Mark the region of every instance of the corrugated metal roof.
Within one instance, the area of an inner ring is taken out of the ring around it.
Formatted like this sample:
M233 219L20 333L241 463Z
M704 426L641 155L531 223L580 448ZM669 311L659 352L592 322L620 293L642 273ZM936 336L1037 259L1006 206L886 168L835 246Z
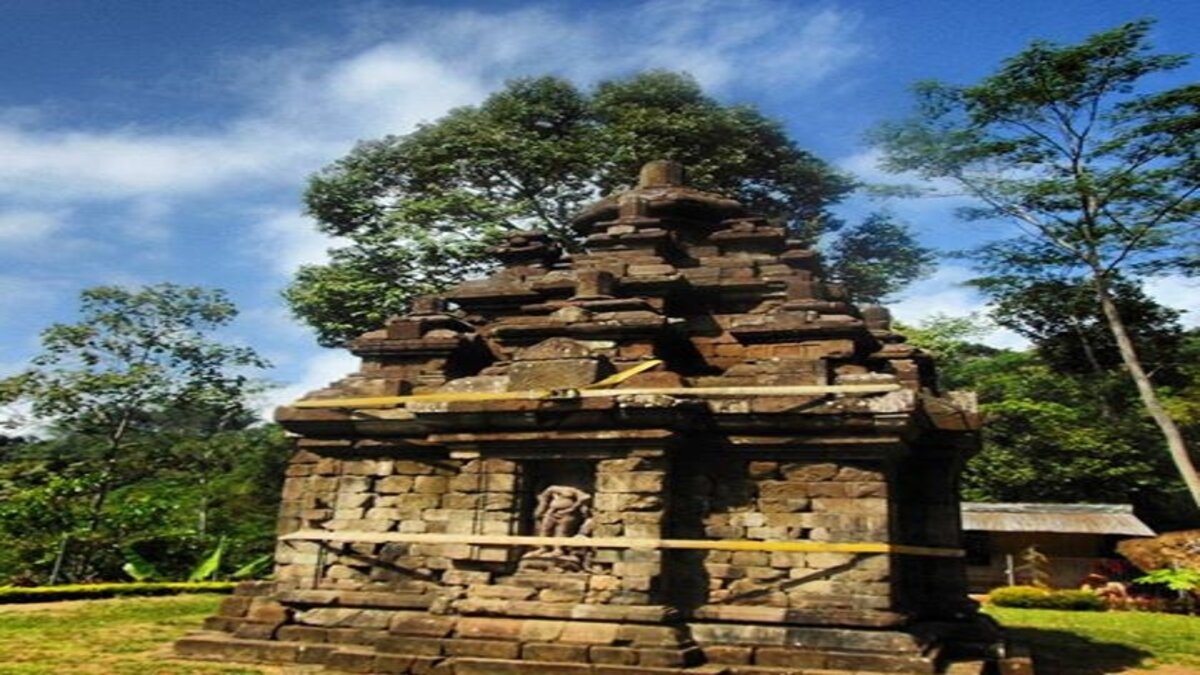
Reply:
M963 530L1010 532L1079 533L1137 536L1155 536L1154 532L1134 515L1131 506L1124 504L1057 504L1035 503L962 503Z

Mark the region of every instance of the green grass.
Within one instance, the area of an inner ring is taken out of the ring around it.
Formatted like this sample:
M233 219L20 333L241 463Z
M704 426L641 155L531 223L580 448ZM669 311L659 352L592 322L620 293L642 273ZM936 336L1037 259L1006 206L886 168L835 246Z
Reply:
M1116 672L1124 669L1172 664L1181 666L1200 667L1200 617L1143 612L1086 612L1006 608L987 606L985 611L1006 627L1014 640L1031 645L1040 672L1089 675Z
M9 605L0 607L0 675L58 675L64 673L133 675L250 674L279 672L271 669L173 661L169 645L177 638L199 627L204 617L213 614L222 598L217 595L185 595L164 597L121 598L34 605Z

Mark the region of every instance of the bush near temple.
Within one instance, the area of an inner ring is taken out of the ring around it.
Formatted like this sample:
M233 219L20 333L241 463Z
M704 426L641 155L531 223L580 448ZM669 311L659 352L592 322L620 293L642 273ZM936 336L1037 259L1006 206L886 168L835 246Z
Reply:
M1088 611L1104 611L1107 607L1102 597L1090 590L1056 590L1027 586L1012 586L993 590L988 597L991 604L1002 607Z

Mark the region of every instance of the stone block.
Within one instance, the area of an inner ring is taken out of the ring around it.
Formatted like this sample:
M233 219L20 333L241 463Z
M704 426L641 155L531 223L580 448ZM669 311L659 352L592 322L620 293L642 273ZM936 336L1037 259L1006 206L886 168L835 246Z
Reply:
M245 616L248 622L279 625L289 621L292 616L292 610L275 601L261 597L252 599Z
M532 598L539 592L534 588L512 585L493 585L473 584L467 588L467 595L474 598L489 599L520 600L527 600Z
M372 673L374 666L375 655L373 651L365 650L339 649L329 654L325 661L326 666L337 671L347 673Z
M473 493L480 492L492 492L507 493L515 489L516 477L512 474L461 474L450 479L447 489L453 492Z
M658 574L661 570L661 565L658 563L646 562L620 562L613 565L613 575L620 577L649 577Z
M412 673L415 659L413 655L407 654L377 654L373 666L373 672L383 675L399 675Z
M595 578L591 575L583 573L535 572L523 570L504 581L509 584L539 589L551 588L566 590L584 590L588 585L589 579Z
M362 493L371 491L373 482L372 478L364 476L342 476L338 479L337 488L338 493Z
M742 568L747 578L762 581L774 581L786 578L787 574L786 571L769 566L746 566Z
M837 476L841 467L832 463L785 463L780 468L783 475L789 481L811 482L832 480Z
M883 482L845 482L845 496L853 498L870 497L886 497L888 494L887 484Z
M443 495L441 502L442 506L446 509L453 510L474 510L480 508L484 498L482 494L466 494L453 493Z
M779 467L779 462L769 461L752 461L747 463L747 475L754 480L777 478Z
M442 584L455 585L489 584L493 576L491 572L480 570L473 570L451 569L443 573L441 580Z
M329 628L340 627L365 628L387 628L393 616L393 612L384 610L318 607L295 613L295 619L299 624Z
M661 533L661 527L657 524L634 524L626 523L624 526L624 536L631 539L657 539Z
M633 457L626 457L622 458L599 460L596 465L596 469L598 473L623 473L642 470L661 469L662 462L653 458Z
M640 648L645 647L673 647L682 643L687 638L679 629L673 626L664 626L629 624L619 626L614 638L609 643L625 644Z
M204 630L219 632L233 633L240 624L244 622L244 619L240 618L217 616L210 616L205 618L202 624Z
M515 508L515 496L509 493L497 492L485 492L483 495L483 501L482 508L486 511L506 511ZM496 480L494 479L489 482L488 488L491 489ZM448 494L446 497L452 496Z
M586 581L588 590L599 591L614 590L620 587L620 578L615 576L598 574L592 576Z
M600 360L593 358L568 358L566 359L515 362L509 367L510 389L516 391L541 390L576 388L588 385L601 379Z
M886 480L884 474L877 470L847 465L840 468L836 475L835 480L841 481L864 482L881 482Z
M699 662L702 658L702 654L699 649L693 648L688 649L640 648L638 652L638 665L650 668L679 668Z
M558 603L574 603L583 601L584 593L582 590L570 590L547 588L537 593L537 600L541 602Z
M567 624L563 621L541 620L527 620L520 621L521 627L519 637L521 641L549 642L558 640Z
M759 494L765 499L777 502L787 500L808 500L810 493L810 484L806 482L788 480L780 481L764 481L759 484Z
M393 470L394 474L399 475L413 476L430 474L434 473L434 467L428 463L408 460L396 460L393 465Z
M319 627L290 624L279 627L276 632L275 637L281 641L289 641L311 643L323 643L327 641L328 629Z
M437 656L443 654L443 640L427 637L395 636L386 636L377 640L375 644L376 650L380 652L387 652L410 655Z
M763 646L754 651L754 664L767 667L794 669L826 669L828 665L826 655L820 652L782 647Z
M511 619L495 617L465 617L459 620L455 634L456 638L493 639L519 640L522 632L522 621L515 619Z
M617 623L591 622L577 622L575 623L566 623L559 637L559 642L567 643L612 645L617 642L622 630L629 627Z
M647 472L629 472L617 474L601 474L596 477L597 491L602 492L629 493L661 493L664 483L664 473L655 471Z
M429 532L429 524L419 520L402 520L397 523L396 530L401 533L420 534Z
M253 598L246 596L231 596L223 599L217 612L219 616L230 617L243 617L249 609Z
M751 663L754 651L754 647L748 646L720 645L703 646L702 650L708 662L716 664L747 665Z
M811 483L808 486L808 492L810 497L827 497L842 498L847 497L846 490L848 483L832 481L826 481Z
M399 475L394 476L389 476L378 479L376 483L376 491L383 494L398 494L410 492L415 484L415 480L413 476Z
M455 638L444 642L444 652L449 656L490 658L499 659L516 659L520 654L521 646L519 642L498 640L466 639Z
M451 616L443 616L421 613L396 613L390 622L388 628L389 632L395 635L418 636L422 637L441 638L450 635L456 625L458 618Z
M423 475L415 477L413 488L413 492L419 494L434 494L439 495L447 491L448 485L448 480L445 476L427 475Z
M732 564L736 566L758 566L760 567L769 565L770 559L769 553L765 551L733 551L731 558Z
M887 500L880 498L860 498L856 499L844 498L813 498L811 507L817 512L837 513L843 515L885 515L887 511Z
M879 654L845 653L832 652L825 657L826 668L837 670L847 670L889 673L921 674L935 672L935 666L929 659L915 656L904 656L892 654Z
M663 502L661 496L654 494L645 494L618 492L605 493L601 492L594 497L595 508L599 511L621 512L658 511L663 508Z
M588 645L579 644L541 643L532 642L524 645L521 650L521 658L533 661L543 661L577 663L582 663L588 661Z
M261 640L269 640L273 638L278 627L278 624L272 623L257 623L241 622L233 629L232 633L235 637L239 638Z
M299 660L305 646L258 640L249 640L225 636L194 635L185 637L175 643L174 648L176 653L185 658L213 659L252 662L292 663Z
M429 494L402 494L394 497L392 503L395 508L414 512L414 515L425 509L435 508L439 506L441 498L439 495Z

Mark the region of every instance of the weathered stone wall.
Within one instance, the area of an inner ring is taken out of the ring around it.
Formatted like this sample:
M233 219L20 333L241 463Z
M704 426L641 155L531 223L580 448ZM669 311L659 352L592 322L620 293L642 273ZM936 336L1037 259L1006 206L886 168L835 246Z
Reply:
M710 455L678 462L672 498L674 505L674 536L700 539L766 541L854 542L890 542L888 489L882 466L821 461L765 461ZM714 551L676 556L676 596L689 599L695 616L709 619L785 618L786 612L747 612L738 608L746 606L799 610L890 609L889 556L878 554L750 550ZM852 616L839 610L828 614L829 623L843 623ZM810 617L819 617L820 612L809 612Z
M496 459L464 461L435 458L390 459L386 450L374 457L352 453L350 445L301 442L302 449L289 462L279 525L280 535L306 528L334 532L461 534L516 534L519 523L518 463ZM320 556L318 542L280 541L276 554L276 579L288 588L399 591L454 598L474 581L504 570L516 553L508 547L434 543L361 543L328 545L326 556ZM474 575L450 574L458 562L469 563Z
M533 500L538 491L557 479L541 466L555 462L490 458L465 461L435 458L391 460L385 452L371 458L345 444L300 441L303 448L289 462L279 525L280 535L303 529L342 532L472 535L531 534ZM521 569L517 563L527 548L451 543L329 543L323 556L318 541L281 541L276 550L276 577L283 588L304 590L394 591L428 595L423 604L458 601L468 611L508 611L512 602L572 603L630 605L657 602L654 594L661 588L661 552L621 548L587 550L587 574L546 573ZM655 540L661 537L665 514L666 456L662 450L634 450L628 457L575 461L586 473L574 479L594 489L591 536Z

